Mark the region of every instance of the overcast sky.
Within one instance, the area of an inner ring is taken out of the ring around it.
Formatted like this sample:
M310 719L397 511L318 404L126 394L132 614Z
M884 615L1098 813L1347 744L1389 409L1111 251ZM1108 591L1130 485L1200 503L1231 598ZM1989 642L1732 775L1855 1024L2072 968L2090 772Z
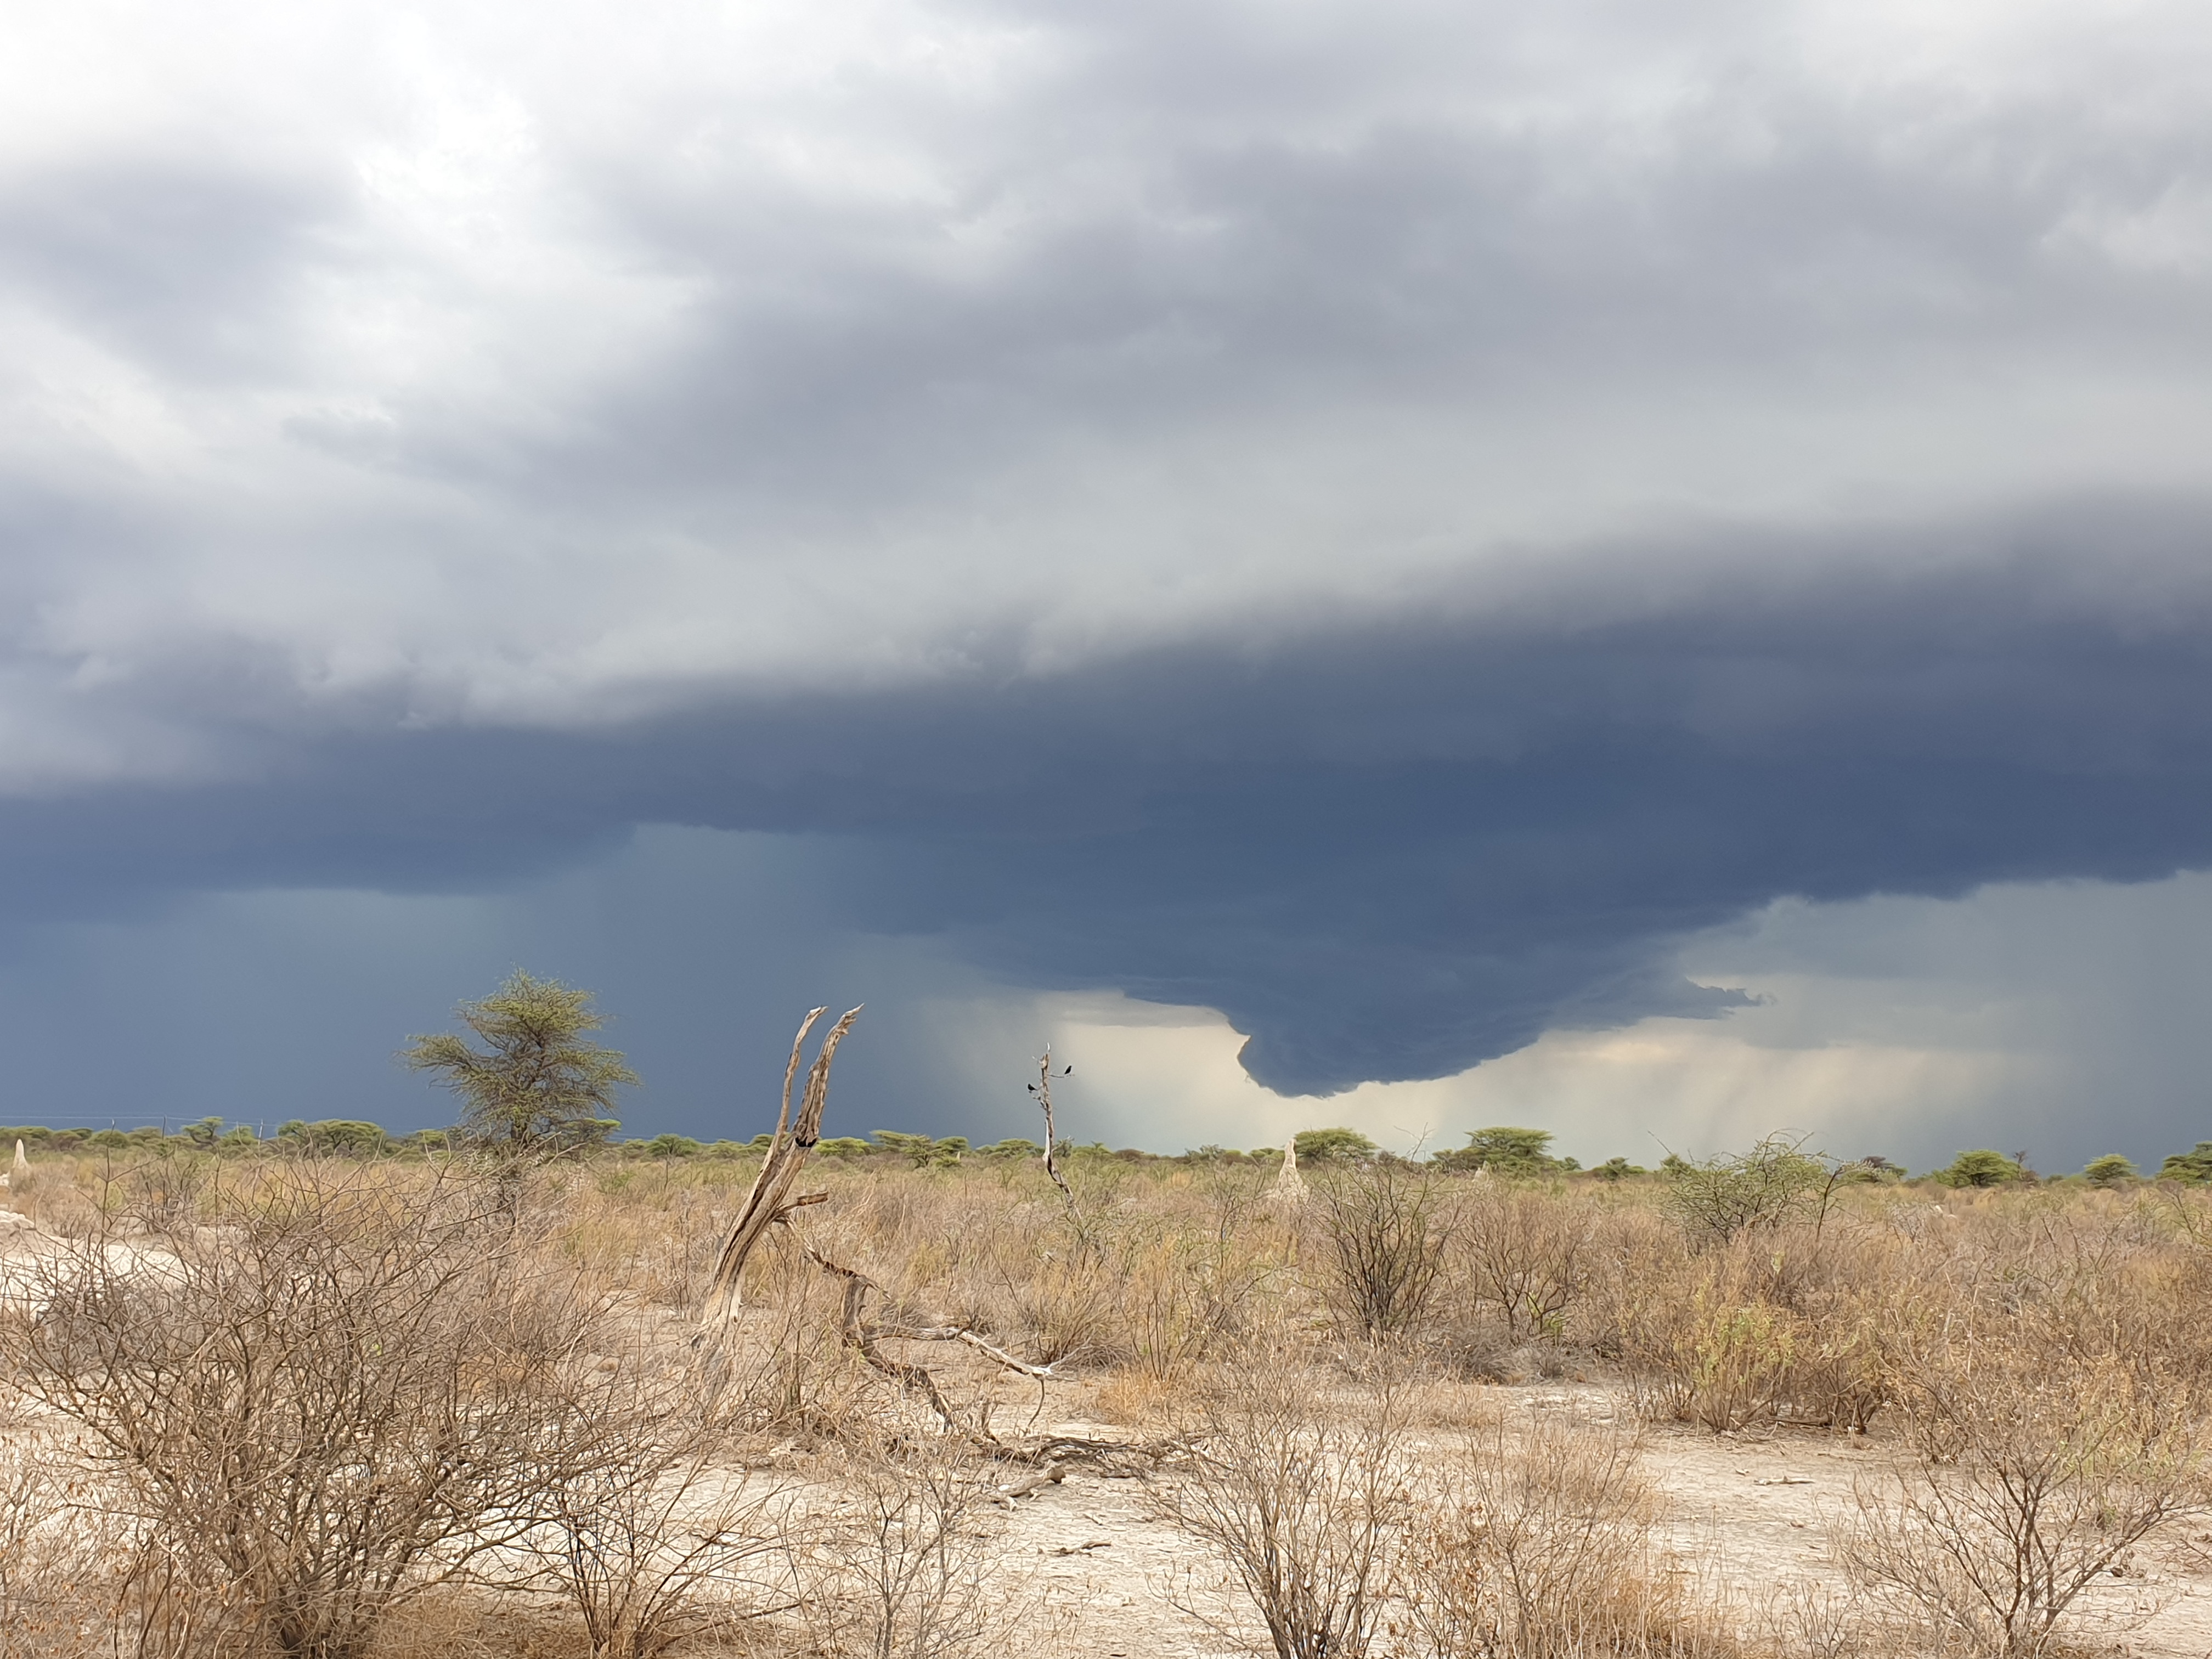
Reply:
M1501 1118L1548 1127L1584 1157L1724 1145L1784 1125L1920 1163L1993 1143L2060 1169L2113 1147L2148 1160L2212 1134L2196 1045L2211 979L2212 672L2212 15L2198 5L2053 0L1062 3L147 4L15 5L0 92L0 1013L15 1121L368 1115L405 1127L447 1110L388 1056L516 963L598 988L641 1073L632 1130L751 1134L800 1010L866 1000L830 1127L1020 1133L1020 1073L1046 1040L1080 1055L1077 1134L1172 1149L1345 1121L1408 1145Z

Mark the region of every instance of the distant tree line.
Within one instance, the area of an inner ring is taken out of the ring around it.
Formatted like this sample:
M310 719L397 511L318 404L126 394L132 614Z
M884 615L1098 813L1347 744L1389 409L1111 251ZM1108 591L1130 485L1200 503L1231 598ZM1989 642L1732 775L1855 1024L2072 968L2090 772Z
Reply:
M639 1159L735 1158L766 1152L771 1136L708 1142L671 1133L641 1140L618 1139L617 1090L640 1082L620 1054L592 1038L605 1024L588 992L516 969L489 996L459 1004L455 1018L466 1030L411 1036L398 1054L403 1063L447 1086L461 1107L456 1125L393 1136L374 1122L350 1119L287 1120L265 1140L252 1127L210 1115L169 1134L164 1125L81 1130L31 1126L0 1129L0 1137L46 1153L182 1148L228 1157L295 1153L362 1158L472 1152L518 1160L593 1151ZM1418 1159L1389 1153L1358 1129L1340 1126L1303 1130L1292 1139L1298 1162L1310 1165L1418 1163L1437 1172L1511 1179L1656 1180L1669 1183L1683 1203L1707 1202L1723 1225L1729 1206L1765 1201L1755 1195L1769 1188L1800 1193L1851 1183L1909 1180L1907 1170L1881 1156L1844 1160L1807 1150L1806 1138L1770 1137L1748 1152L1691 1161L1669 1151L1654 1170L1615 1156L1589 1169L1553 1152L1551 1131L1491 1125L1468 1133L1466 1144ZM814 1152L833 1160L881 1159L919 1169L951 1169L973 1159L994 1164L1041 1158L1042 1146L1019 1137L975 1147L965 1138L880 1129L866 1137L824 1138ZM1947 1187L1973 1189L2040 1182L2026 1153L1976 1148L1918 1177ZM2165 1158L2152 1180L2212 1184L2212 1139ZM2130 1160L2116 1152L2094 1158L2077 1175L2058 1178L2110 1188L2146 1179ZM1200 1165L1277 1161L1283 1148L1234 1149L1208 1144L1167 1159ZM1060 1143L1061 1158L1157 1162L1164 1156L1137 1149Z
M1790 1186L1921 1181L1958 1189L2052 1182L2117 1188L2148 1181L2212 1185L2212 1139L2167 1158L2148 1176L2118 1153L2094 1158L2078 1174L2056 1177L2039 1176L2021 1156L1983 1148L1961 1152L1948 1164L1916 1176L1884 1158L1838 1160L1802 1150L1803 1143L1778 1137L1750 1152L1693 1161L1670 1152L1650 1170L1617 1157L1588 1168L1551 1152L1552 1133L1507 1125L1471 1131L1465 1145L1413 1159L1388 1152L1358 1131L1338 1126L1302 1132L1293 1140L1303 1167L1390 1163L1455 1175L1484 1174L1510 1180L1651 1181L1681 1188L1743 1178L1758 1170ZM161 1126L77 1129L32 1125L0 1127L0 1155L16 1139L33 1153L58 1154L162 1151L203 1152L227 1158L302 1155L367 1158L436 1157L481 1146L463 1127L392 1133L373 1121L349 1119L287 1120L264 1138L252 1127L210 1115L167 1133ZM865 1137L825 1137L815 1155L849 1164L866 1162L923 1170L1018 1164L1042 1157L1042 1145L1021 1137L975 1146L965 1138L880 1129ZM741 1159L765 1154L770 1136L708 1141L673 1133L624 1140L606 1123L564 1147L627 1160ZM1230 1148L1210 1144L1177 1154L1063 1141L1062 1159L1217 1165L1273 1165L1281 1158L1281 1147Z

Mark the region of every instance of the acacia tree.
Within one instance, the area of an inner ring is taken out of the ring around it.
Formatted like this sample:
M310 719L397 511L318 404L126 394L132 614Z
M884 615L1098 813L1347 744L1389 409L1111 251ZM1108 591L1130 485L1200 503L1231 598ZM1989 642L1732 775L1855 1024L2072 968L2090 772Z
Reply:
M591 1007L592 993L531 975L518 968L490 996L459 1005L457 1016L485 1045L480 1049L456 1032L412 1036L401 1054L410 1069L434 1073L461 1099L463 1129L471 1139L516 1153L549 1146L573 1146L601 1139L612 1128L616 1088L640 1081L618 1053L588 1039L605 1022Z

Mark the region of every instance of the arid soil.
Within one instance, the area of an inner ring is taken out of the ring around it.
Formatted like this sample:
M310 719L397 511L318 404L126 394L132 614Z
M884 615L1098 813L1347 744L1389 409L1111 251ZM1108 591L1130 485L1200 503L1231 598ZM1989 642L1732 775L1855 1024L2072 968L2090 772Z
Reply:
M1663 1559L1749 1617L1780 1620L1814 1656L1849 1596L1831 1544L1834 1528L1855 1506L1854 1485L1890 1477L1893 1460L1882 1436L1798 1432L1722 1437L1671 1425L1649 1427L1644 1465L1665 1494ZM1056 1659L1211 1659L1248 1651L1184 1609L1194 1605L1231 1613L1217 1565L1203 1547L1156 1519L1148 1481L1074 1468L1060 1483L1020 1500L1008 1523L1006 1567L1035 1583L1048 1609L1027 1651ZM2198 1522L2143 1553L2126 1576L2101 1583L2093 1593L2094 1650L2154 1659L2203 1659L2212 1653L2212 1522ZM1626 1407L1607 1385L1549 1383L1469 1389L1462 1404L1513 1414L1569 1410L1588 1422ZM1074 1419L1054 1425L1057 1431L1110 1438L1130 1431Z

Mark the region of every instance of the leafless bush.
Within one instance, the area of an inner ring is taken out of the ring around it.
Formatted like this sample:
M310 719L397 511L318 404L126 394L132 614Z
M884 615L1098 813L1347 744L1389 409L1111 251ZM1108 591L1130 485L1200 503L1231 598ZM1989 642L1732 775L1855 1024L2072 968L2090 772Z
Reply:
M1498 1310L1510 1344L1559 1334L1565 1310L1586 1287L1596 1267L1593 1243L1595 1213L1589 1206L1487 1180L1461 1206L1456 1219L1459 1256L1466 1269L1468 1291L1475 1301Z
M140 1535L131 1587L150 1642L170 1651L349 1659L362 1651L386 1612L521 1531L549 1470L586 1463L602 1449L575 1358L592 1333L574 1298L535 1265L523 1235L469 1182L429 1178L408 1186L366 1170L295 1163L269 1170L254 1188L205 1195L222 1226L132 1245L96 1237L47 1260L35 1291L41 1310L11 1330L20 1387L81 1429Z
M1320 1221L1328 1249L1329 1295L1345 1324L1368 1338L1402 1334L1418 1329L1428 1313L1446 1267L1447 1225L1440 1183L1431 1171L1393 1159L1380 1158L1332 1177L1323 1188Z
M1898 1594L1979 1651L2018 1659L2050 1653L2084 1592L2161 1523L2203 1502L2204 1402L2187 1383L2121 1352L2087 1353L2017 1328L2000 1334L1969 1331L1908 1352L1900 1362L1900 1412L1917 1468L1887 1487L1862 1486L1859 1517L1839 1537L1841 1557L1856 1581Z
M1242 1621L1222 1621L1193 1597L1184 1596L1185 1609L1230 1638L1282 1659L1360 1659L1369 1650L1397 1583L1403 1530L1410 1512L1402 1442L1409 1401L1404 1379L1386 1371L1350 1410L1323 1401L1311 1376L1278 1356L1255 1359L1218 1376L1197 1427L1197 1449L1186 1474L1161 1492L1160 1514L1217 1553L1258 1617L1266 1644L1251 1640Z
M580 1615L594 1659L654 1659L680 1642L760 1611L763 1594L745 1606L733 1592L766 1588L761 1580L744 1577L749 1565L782 1550L782 1507L773 1494L753 1488L744 1470L719 1467L711 1456L712 1440L676 1401L669 1415L651 1413L652 1401L632 1394L620 1403L632 1409L601 1419L602 1427L619 1435L611 1455L552 1474L538 1505L544 1520L523 1540L524 1559L535 1565L531 1579L555 1589Z
M1429 1651L1442 1659L1560 1659L1588 1654L1673 1655L1704 1650L1680 1592L1654 1568L1649 1540L1656 1510L1653 1492L1638 1470L1640 1447L1635 1435L1614 1425L1546 1416L1521 1429L1496 1425L1476 1435L1443 1475L1439 1500L1422 1516L1409 1551L1409 1607Z
M998 1492L988 1471L950 1443L907 1447L902 1455L863 1455L840 1484L843 1503L814 1537L793 1541L792 1564L810 1634L823 1654L878 1659L952 1659L1001 1650L1024 1609L994 1580L1003 1554L993 1518Z

